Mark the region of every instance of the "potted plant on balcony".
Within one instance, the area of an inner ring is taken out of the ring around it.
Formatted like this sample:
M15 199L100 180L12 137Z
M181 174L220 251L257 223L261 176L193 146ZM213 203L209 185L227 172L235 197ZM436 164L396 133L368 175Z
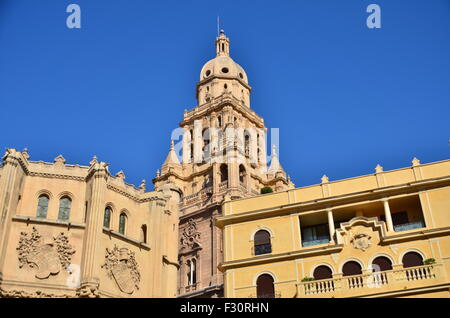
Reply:
M423 262L424 265L429 265L437 263L435 262L437 261L433 258L427 258L429 259L425 259Z

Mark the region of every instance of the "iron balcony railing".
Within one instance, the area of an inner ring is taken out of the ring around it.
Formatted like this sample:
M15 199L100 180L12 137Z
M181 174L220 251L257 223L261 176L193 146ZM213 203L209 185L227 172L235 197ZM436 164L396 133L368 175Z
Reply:
M423 221L418 221L416 222L412 222L403 224L395 225L394 227L394 231L397 232L405 231L414 229L423 228L425 227L425 225Z
M328 238L323 238L325 239L309 240L304 240L302 241L302 245L303 247L307 247L316 245L325 244L329 242L331 240Z

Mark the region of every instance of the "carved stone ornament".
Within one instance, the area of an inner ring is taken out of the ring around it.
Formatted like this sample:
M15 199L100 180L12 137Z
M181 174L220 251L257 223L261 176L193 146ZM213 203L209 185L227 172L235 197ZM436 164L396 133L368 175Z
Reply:
M368 249L371 245L371 237L368 235L364 233L357 233L352 237L350 241L355 249L358 249L364 251Z
M197 225L193 219L189 219L188 224L188 225L184 230L181 237L181 244L183 248L188 248L192 249L195 245L200 246L199 241L200 243L200 233L197 229Z
M45 279L52 275L56 275L63 269L67 269L71 263L71 259L75 251L68 241L68 237L62 232L57 236L49 240L42 236L34 226L31 233L21 232L18 248L19 269L25 266L36 269L35 277L41 279Z
M113 278L121 291L128 294L132 294L135 290L139 289L140 277L139 267L136 261L135 257L135 253L126 248L119 248L115 245L113 249L106 249L105 264L101 266L107 270L108 277Z

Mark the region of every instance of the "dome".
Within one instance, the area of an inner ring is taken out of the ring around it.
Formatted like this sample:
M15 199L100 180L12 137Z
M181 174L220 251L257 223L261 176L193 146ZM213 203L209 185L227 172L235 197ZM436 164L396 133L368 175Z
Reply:
M234 61L231 57L227 56L218 56L213 59L207 62L203 67L200 73L200 81L205 79L214 75L217 76L235 78L239 78L248 85L248 82L246 73L242 67Z
M205 64L202 69L200 73L200 81L204 80L212 76L217 76L233 78L237 78L248 84L247 76L243 68L232 59L229 55L229 39L225 35L224 31L222 29L219 35L216 40L216 57Z

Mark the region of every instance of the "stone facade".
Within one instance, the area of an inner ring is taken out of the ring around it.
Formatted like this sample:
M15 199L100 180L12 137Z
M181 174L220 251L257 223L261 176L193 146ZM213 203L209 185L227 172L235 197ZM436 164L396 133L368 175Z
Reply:
M62 156L58 156L53 163L31 161L27 150L7 149L0 170L0 296L7 297L175 297L177 292L176 280L178 248L172 243L178 240L178 207L181 191L173 185L167 184L156 191L146 192L144 181L139 188L124 182L125 175L120 171L115 177L110 174L107 163L93 159L88 166L68 165Z

